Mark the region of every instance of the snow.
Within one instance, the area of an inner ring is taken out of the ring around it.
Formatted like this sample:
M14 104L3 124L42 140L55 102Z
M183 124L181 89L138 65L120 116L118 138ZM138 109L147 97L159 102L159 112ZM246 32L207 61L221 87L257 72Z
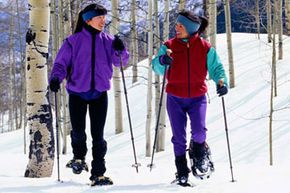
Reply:
M55 158L54 171L52 177L39 179L23 177L28 160L28 155L23 153L23 130L0 134L0 193L53 193L58 192L81 193L97 192L124 193L146 193L150 192L159 193L184 192L199 193L272 193L276 192L283 193L289 192L287 183L290 178L290 170L289 166L290 156L290 147L289 143L290 137L289 114L290 92L289 94L290 81L290 37L284 37L284 59L277 62L278 95L274 100L274 108L278 111L274 111L273 134L273 166L269 165L269 123L271 60L272 46L268 44L266 35L262 35L260 40L253 34L233 33L233 40L236 86L224 97L226 108L233 166L233 173L235 182L231 182L231 177L221 100L215 93L215 86L212 81L208 82L210 102L207 115L208 140L211 150L216 170L208 181L195 179L190 173L190 179L196 187L186 188L169 184L174 178L175 169L172 145L170 141L171 135L170 125L167 118L166 141L166 151L155 154L154 161L155 167L151 172L147 166L150 162L150 157L145 157L145 130L147 82L143 79L133 86L127 78L129 104L132 117L132 122L138 162L140 162L139 173L131 166L134 162L126 109L125 100L123 100L124 132L114 136L114 107L113 93L109 91L109 109L105 132L108 145L108 152L106 156L107 170L106 175L111 177L114 182L114 186L94 187L88 186L90 173L84 172L79 175L74 175L70 170L65 168L65 163L73 157L69 146L67 155L60 155L60 176L61 182L57 182L57 163ZM228 70L226 39L226 34L218 34L217 39L217 50L227 70ZM89 148L87 158L88 164L91 160L91 149ZM153 121L151 134L153 139L155 121ZM88 146L90 147L91 143L88 130ZM139 65L147 66L146 60ZM146 77L146 71L140 72ZM132 73L126 70L126 75Z

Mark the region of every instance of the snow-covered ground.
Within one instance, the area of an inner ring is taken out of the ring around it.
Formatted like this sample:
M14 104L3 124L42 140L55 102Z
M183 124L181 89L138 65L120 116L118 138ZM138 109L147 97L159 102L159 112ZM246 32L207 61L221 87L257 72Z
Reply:
M231 178L221 100L215 93L215 86L213 82L209 81L209 92L210 102L207 115L208 140L211 150L216 170L210 179L203 181L196 179L190 174L190 179L196 187L186 188L169 184L174 179L175 167L171 141L171 133L170 125L167 120L166 141L166 151L155 154L154 162L156 166L151 172L147 166L150 162L150 158L145 157L145 130L146 108L146 81L142 79L136 85L131 85L127 79L128 93L138 161L142 164L137 175L135 168L130 167L134 162L126 109L124 100L124 121L125 133L114 135L114 107L113 92L109 93L109 109L105 135L108 143L108 152L106 157L107 167L106 175L111 177L114 182L114 186L94 187L89 186L89 173L84 172L79 175L74 175L70 170L65 168L66 162L72 158L71 148L67 149L69 154L60 156L60 177L62 182L57 181L56 161L52 177L39 179L23 178L29 155L23 155L23 130L0 134L0 193L53 193L57 192L82 193L96 192L139 193L159 193L180 192L203 193L272 193L276 192L283 193L289 192L287 183L290 178L290 142L290 95L289 91L290 85L290 37L284 37L284 59L277 62L278 88L278 95L274 100L274 108L279 111L274 112L273 135L273 166L269 166L269 124L271 56L272 48L266 41L266 36L262 35L259 41L255 34L234 33L233 39L236 87L230 90L229 94L225 96L225 101L233 165L233 171L235 182L231 182ZM228 70L226 39L226 34L219 34L217 38L217 49L223 62ZM91 160L91 152L89 148L87 159L89 164ZM152 138L154 129L155 122L152 122ZM87 144L91 145L90 137ZM147 66L144 62L140 65ZM145 71L142 76L147 76Z

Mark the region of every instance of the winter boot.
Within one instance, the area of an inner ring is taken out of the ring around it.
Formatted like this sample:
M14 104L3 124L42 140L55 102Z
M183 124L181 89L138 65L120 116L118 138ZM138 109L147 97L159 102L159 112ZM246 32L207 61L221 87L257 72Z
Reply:
M92 175L90 178L91 182L91 186L96 186L109 185L113 185L113 182L109 177L101 176Z
M88 170L89 172L88 167L85 161L81 159L73 159L69 161L66 165L67 168L72 168L73 173L75 174L79 174L84 170L88 172Z
M212 161L211 158L211 154L210 149L206 142L199 144L191 140L190 145L189 154L191 165L191 169L194 176L198 178L203 179L209 178L211 174L214 170L214 166Z
M188 186L190 185L188 181L188 174L190 171L187 165L186 154L180 156L176 156L175 160L175 164L177 169L176 178L173 182L173 183L177 183L179 185L184 186Z

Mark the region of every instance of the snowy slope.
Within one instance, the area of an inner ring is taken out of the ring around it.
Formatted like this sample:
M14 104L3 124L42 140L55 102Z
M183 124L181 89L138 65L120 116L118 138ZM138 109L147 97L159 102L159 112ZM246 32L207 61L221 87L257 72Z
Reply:
M191 177L191 181L197 186L193 188L187 188L171 185L175 173L174 158L172 149L170 125L167 121L166 146L166 151L155 154L154 162L157 166L150 172L148 166L150 159L145 157L145 129L146 107L146 94L147 88L145 80L141 79L138 84L132 85L128 78L128 94L132 118L132 122L138 159L141 164L138 175L131 166L134 162L130 138L125 101L123 110L125 133L114 135L114 107L113 92L109 93L109 109L105 135L108 142L108 152L106 157L107 165L107 175L113 179L115 185L106 187L89 187L89 173L83 173L75 176L70 170L65 168L66 162L72 158L71 148L67 149L69 154L60 156L60 175L62 183L58 182L56 166L52 177L40 179L23 178L28 155L23 155L23 130L0 134L0 193L53 193L57 192L84 193L92 192L143 193L153 192L158 193L180 192L205 193L252 193L256 192L271 193L277 192L282 193L289 193L287 183L290 178L290 169L288 164L290 160L290 134L289 117L290 95L289 91L290 83L290 37L284 37L284 59L278 62L278 94L274 102L274 107L279 110L274 113L273 138L274 166L269 166L269 147L268 138L270 85L271 59L272 48L267 43L264 34L259 41L254 34L247 34L235 33L233 37L236 85L225 98L232 156L234 177L236 182L231 182L231 178L226 141L221 99L215 95L215 86L212 81L208 82L210 102L208 106L207 126L208 130L208 142L211 147L213 159L215 163L216 171L209 180L201 181ZM225 34L219 34L217 38L217 49L227 70L226 38ZM86 159L90 164L91 158L91 153L90 148ZM155 122L152 122L152 137L154 128ZM146 61L139 65L147 65ZM90 147L90 137L88 143ZM146 76L145 72L141 75Z

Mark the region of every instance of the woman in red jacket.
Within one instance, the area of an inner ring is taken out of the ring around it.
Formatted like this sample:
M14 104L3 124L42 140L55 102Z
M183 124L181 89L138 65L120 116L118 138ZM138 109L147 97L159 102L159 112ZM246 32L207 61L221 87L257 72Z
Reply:
M210 149L206 142L206 111L207 107L206 94L207 90L206 79L207 73L209 73L210 78L214 80L217 86L217 93L221 96L227 94L227 80L224 69L216 52L207 41L201 38L200 34L204 31L208 24L207 19L196 15L189 11L183 11L179 13L175 27L176 33L175 37L165 42L161 47L157 56L152 60L153 70L162 76L166 70L167 82L166 88L167 96L167 110L173 134L172 141L174 147L175 163L177 170L176 180L181 185L188 186L188 174L190 170L187 166L186 153L186 144L187 142L186 135L187 115L190 119L191 131L189 154L191 162L191 167L193 175L201 179L209 177L214 168L210 156Z

